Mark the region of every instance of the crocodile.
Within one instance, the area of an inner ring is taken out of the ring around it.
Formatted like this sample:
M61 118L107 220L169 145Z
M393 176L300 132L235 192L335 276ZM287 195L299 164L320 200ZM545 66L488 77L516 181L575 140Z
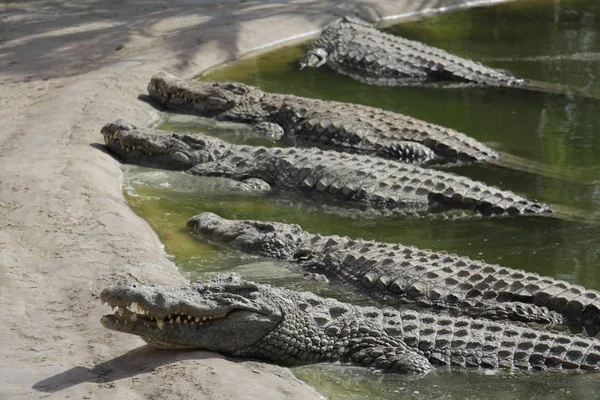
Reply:
M387 86L398 86L436 81L450 81L502 87L520 87L529 84L526 80L512 76L502 71L490 68L476 62L456 56L443 50L414 41L382 32L373 27L370 23L354 17L344 17L330 24L323 29L321 36L310 44L308 52L299 60L300 68L326 65L335 71L367 84Z
M488 369L569 370L598 371L600 367L600 341L563 333L553 333L506 323L406 310L357 306L319 297L309 292L300 292L251 282L233 274L224 275L176 288L122 281L106 288L100 294L101 301L118 310L112 314L103 315L101 324L109 329L138 336L151 346L161 349L201 349L219 352L229 356L257 359L288 366L328 362L341 362L388 372L425 374L437 368L453 367Z
M248 253L299 263L305 269L349 284L370 296L396 304L447 310L456 315L550 325L566 325L575 333L581 333L584 328L591 337L600 332L600 293L563 281L519 270L493 265L452 254L424 250L409 246L336 236L324 236L303 231L298 225L250 220L228 220L208 211L191 218L187 224L194 234L214 242L223 243Z
M516 215L553 213L550 206L473 180L450 173L373 157L308 148L269 148L230 144L216 138L199 134L195 135L180 134L158 130L138 128L122 119L103 126L102 131L107 148L128 162L165 168L183 170L193 175L224 177L243 182L242 188L246 185L263 190L276 189L281 192L305 194L316 200L322 200L369 210L387 210L398 213L425 214L453 209L473 211L480 215Z
M400 114L364 105L321 100L288 95L264 92L258 88L239 83L217 83L179 79L163 71L153 76L148 86L149 95L165 107L176 111L223 120L255 124L255 132L298 145L362 154L368 154L406 162L432 164L445 164L488 161L497 159L501 156L497 151L458 131L429 123Z

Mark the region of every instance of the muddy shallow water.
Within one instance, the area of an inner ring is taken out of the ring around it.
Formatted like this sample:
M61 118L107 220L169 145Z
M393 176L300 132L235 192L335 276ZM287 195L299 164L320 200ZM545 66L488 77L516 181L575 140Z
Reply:
M367 86L325 69L297 71L296 59L303 53L303 46L285 48L220 69L202 78L206 80L235 80L258 86L264 90L367 104L399 112L460 130L510 155L508 166L455 167L451 170L554 205L563 214L557 218L531 218L451 221L389 217L326 206L298 198L283 198L267 194L249 195L230 193L228 180L192 177L182 173L125 166L126 193L131 206L154 227L175 263L193 279L217 272L237 271L250 279L296 288L363 304L370 302L345 289L305 280L295 266L251 256L192 238L185 226L186 219L202 211L211 211L228 218L247 218L297 223L308 231L388 241L453 252L494 263L551 276L600 290L600 275L598 271L600 228L599 196L600 148L600 4L589 0L523 1L457 12L389 28L387 31L433 45L525 78L550 84L548 92L449 86L430 86L391 88ZM322 365L296 368L294 372L331 398L344 399L480 398L525 399L595 398L600 392L600 376L593 374L528 373L439 371L421 379L388 374L382 375L364 369ZM261 139L247 137L248 128L234 124L218 124L190 116L165 115L164 129L205 132L238 143L273 145Z

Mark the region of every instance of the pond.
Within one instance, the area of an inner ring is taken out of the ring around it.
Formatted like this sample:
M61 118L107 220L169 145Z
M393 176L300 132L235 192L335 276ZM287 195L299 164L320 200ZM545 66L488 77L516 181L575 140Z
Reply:
M210 211L226 218L268 220L299 224L307 231L380 240L451 252L576 283L600 291L599 251L600 235L600 194L598 178L600 171L600 6L597 0L521 0L517 2L444 14L387 28L389 32L432 45L537 82L545 82L562 90L534 91L465 87L440 87L424 86L391 88L368 86L323 68L298 70L296 61L304 51L304 46L287 47L213 71L200 79L244 82L268 91L365 104L403 113L420 119L457 129L510 155L518 164L511 168L485 165L451 168L455 172L552 204L564 214L558 218L516 218L447 221L385 217L326 207L303 199L230 193L228 180L187 176L183 173L125 166L125 192L131 207L154 227L174 262L192 279L235 270L249 279L304 290L361 304L371 301L337 287L306 280L294 265L262 259L194 239L185 226L187 219L201 211ZM581 374L439 371L420 379L342 366L319 365L294 368L294 372L331 399L469 399L566 399L595 398L600 390L600 376L593 374ZM165 113L161 128L179 131L201 131L237 143L274 145L248 136L248 128L235 124L217 124L209 120Z

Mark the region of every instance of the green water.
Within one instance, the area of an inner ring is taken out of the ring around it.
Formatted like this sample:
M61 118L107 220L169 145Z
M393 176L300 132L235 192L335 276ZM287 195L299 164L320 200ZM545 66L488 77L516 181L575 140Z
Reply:
M599 290L600 191L598 180L600 165L600 100L600 59L600 2L587 0L523 0L503 5L467 10L389 28L390 32L400 34L536 81L568 86L585 94L564 94L483 88L429 87L388 88L367 86L325 69L297 71L296 60L303 52L302 46L287 48L242 61L202 78L208 80L236 80L257 86L264 90L373 105L457 129L525 161L525 167L512 168L481 166L453 168L453 171L569 210L577 219L529 218L466 221L408 220L397 217L386 217L323 206L306 199L230 193L227 189L232 183L222 179L192 177L179 172L153 170L130 166L125 167L126 192L131 206L154 227L172 258L191 278L201 278L216 272L237 271L249 279L307 290L361 304L369 301L344 289L306 280L295 266L243 254L221 246L205 243L192 237L184 225L188 218L202 211L211 211L228 218L247 218L295 223L310 231L397 242L456 253L565 280ZM297 368L294 372L329 397L337 399L567 399L600 398L600 376L594 374L522 373L436 372L422 379L390 374L377 374L364 369L322 365ZM202 131L236 143L269 144L259 139L247 137L248 130L234 124L221 125L188 116L165 115L164 129ZM528 172L542 166L543 174Z

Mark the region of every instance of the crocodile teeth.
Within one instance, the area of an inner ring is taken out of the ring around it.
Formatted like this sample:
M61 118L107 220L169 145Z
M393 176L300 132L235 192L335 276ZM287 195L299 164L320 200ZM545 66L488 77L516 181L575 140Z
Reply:
M119 307L118 310L119 317L120 316L122 317L124 312L124 308L123 307Z
M180 323L181 323L181 319L180 316L178 316L175 321L175 322Z
M207 319L207 317L202 317L202 321L206 321Z
M134 322L137 320L137 313L136 315L135 313L131 315L130 319L133 323Z
M169 325L170 323L172 325L174 322L173 318L172 320L171 318L169 321Z
M139 313L143 313L144 311L144 309L138 304L136 304L137 308L137 312Z
M157 327L161 330L162 330L164 325L164 321L162 320L157 319Z
M195 317L195 322L198 322L196 323L200 322L200 318L199 317Z

